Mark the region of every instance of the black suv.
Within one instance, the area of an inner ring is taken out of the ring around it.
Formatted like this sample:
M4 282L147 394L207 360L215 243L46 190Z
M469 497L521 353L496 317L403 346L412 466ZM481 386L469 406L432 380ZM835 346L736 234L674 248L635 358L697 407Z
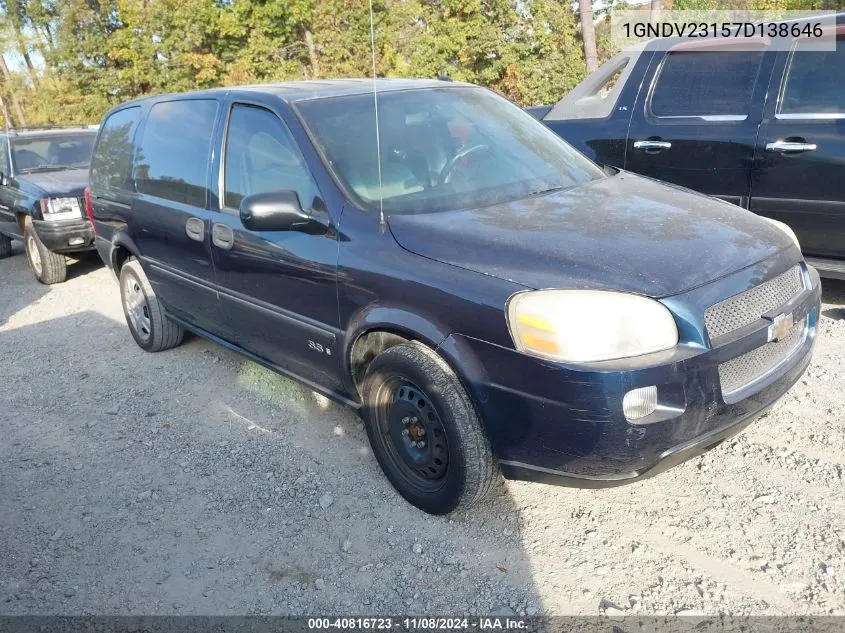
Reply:
M769 38L743 39L742 51L736 51L735 38L662 41L656 40L622 52L602 66L553 107L532 109L549 127L593 160L694 189L729 201L761 215L785 222L796 232L807 260L824 276L845 278L845 14L838 14L835 23L820 29L820 38L798 37L788 46L773 46ZM804 22L797 21L796 33Z
M84 214L83 192L87 184L88 168L97 128L48 128L0 132L0 259L12 255L11 238L23 241L30 267L38 280L47 285L66 280L66 260L64 254L93 249L93 231L90 220Z
M729 204L626 173L600 169L514 105L484 88L451 82L395 80L368 81L340 80L282 84L155 97L122 105L105 116L92 157L89 200L99 254L118 277L126 322L138 346L152 352L179 344L185 328L215 341L361 412L375 457L403 497L430 513L444 513L479 500L498 475L580 486L618 485L658 472L721 441L755 419L798 379L810 360L819 312L820 287L817 274L805 264L790 229Z

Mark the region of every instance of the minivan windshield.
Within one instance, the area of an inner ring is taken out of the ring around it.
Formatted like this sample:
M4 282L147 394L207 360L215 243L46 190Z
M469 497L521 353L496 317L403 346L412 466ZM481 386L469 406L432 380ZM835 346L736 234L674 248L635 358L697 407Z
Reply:
M88 166L91 157L96 131L69 134L26 136L11 139L11 145L13 161L16 171L22 173L41 170L83 168Z
M510 202L531 196L573 187L605 176L600 169L543 125L503 98L484 89L469 86L378 92L378 127L381 155L381 176L378 167L374 99L372 93L298 102L297 108L339 180L364 208L378 210L382 202L386 213L418 213L463 208L474 208Z

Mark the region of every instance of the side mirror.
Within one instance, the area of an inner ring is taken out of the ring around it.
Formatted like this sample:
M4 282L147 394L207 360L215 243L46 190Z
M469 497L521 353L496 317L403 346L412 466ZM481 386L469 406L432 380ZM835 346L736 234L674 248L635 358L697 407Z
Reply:
M240 206L240 219L245 228L255 231L274 231L307 230L314 221L302 210L297 192L290 190L275 191L250 195L242 199Z
M2 172L0 172L0 186L7 186L9 183L8 178L6 174Z

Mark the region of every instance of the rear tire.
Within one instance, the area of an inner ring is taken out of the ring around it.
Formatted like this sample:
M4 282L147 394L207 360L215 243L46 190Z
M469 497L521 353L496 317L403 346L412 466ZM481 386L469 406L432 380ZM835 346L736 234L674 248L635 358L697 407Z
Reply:
M65 256L51 251L43 244L34 227L30 217L26 217L24 231L24 242L27 258L30 268L38 281L46 285L64 282L67 277L67 265Z
M497 463L472 402L456 375L445 361L427 346L415 341L394 346L377 356L369 366L362 386L363 418L372 449L384 473L399 493L408 501L427 513L439 515L466 509L484 498L498 475Z
M182 327L168 318L164 308L158 300L151 285L137 260L129 259L121 268L119 277L122 306L129 330L139 347L149 352L158 352L173 348L182 342L185 333Z
M0 235L0 259L6 258L12 256L12 242L10 238L4 235Z

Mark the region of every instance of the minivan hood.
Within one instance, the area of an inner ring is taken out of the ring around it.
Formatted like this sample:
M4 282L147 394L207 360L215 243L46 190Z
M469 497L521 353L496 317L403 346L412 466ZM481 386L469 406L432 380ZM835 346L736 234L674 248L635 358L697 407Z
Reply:
M88 168L51 171L44 171L19 174L16 178L20 184L27 184L38 189L46 197L57 197L68 196L77 197L82 195L88 183Z
M791 241L782 231L759 217L732 204L625 172L568 190L489 207L411 215L391 215L388 221L392 234L401 246L418 255L534 288L569 288L614 290L656 297L675 295L757 263L792 245Z

